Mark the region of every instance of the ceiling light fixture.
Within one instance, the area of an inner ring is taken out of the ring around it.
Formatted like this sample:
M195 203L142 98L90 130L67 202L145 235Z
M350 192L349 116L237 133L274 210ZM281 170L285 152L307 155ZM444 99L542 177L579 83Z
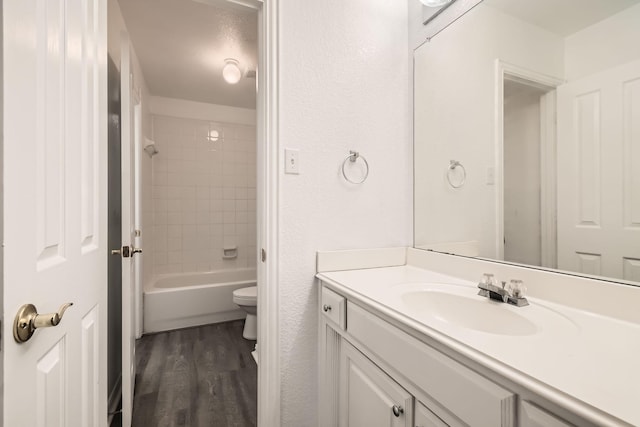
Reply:
M220 133L218 130L212 129L208 131L207 140L210 142L216 142L220 140Z
M451 2L453 0L420 0L421 3L425 6L433 8L441 7Z
M235 84L239 82L242 76L241 70L238 65L240 63L236 60L228 57L225 61L225 66L223 67L222 74L225 81L230 84Z

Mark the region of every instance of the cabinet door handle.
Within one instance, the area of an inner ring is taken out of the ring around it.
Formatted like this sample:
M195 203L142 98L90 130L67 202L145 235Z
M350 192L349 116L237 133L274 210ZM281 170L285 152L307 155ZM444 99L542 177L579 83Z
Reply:
M331 311L332 307L330 305L326 305L326 303L323 307L323 311L326 312L327 312Z
M395 405L392 407L392 411L395 417L400 417L404 412L403 406Z

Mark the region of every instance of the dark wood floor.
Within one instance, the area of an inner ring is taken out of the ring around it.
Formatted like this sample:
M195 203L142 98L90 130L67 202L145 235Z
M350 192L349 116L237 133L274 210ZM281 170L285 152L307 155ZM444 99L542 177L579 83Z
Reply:
M136 345L137 369L133 416L133 427L171 427L175 426L198 427L241 427L256 426L257 408L257 367L251 355L255 341L245 340L242 336L243 320L142 336Z

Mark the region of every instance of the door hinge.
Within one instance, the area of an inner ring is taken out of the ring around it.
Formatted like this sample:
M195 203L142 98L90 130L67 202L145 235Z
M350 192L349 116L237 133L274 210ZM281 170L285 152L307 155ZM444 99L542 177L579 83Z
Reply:
M261 249L261 261L264 262L266 261L266 253L265 249Z

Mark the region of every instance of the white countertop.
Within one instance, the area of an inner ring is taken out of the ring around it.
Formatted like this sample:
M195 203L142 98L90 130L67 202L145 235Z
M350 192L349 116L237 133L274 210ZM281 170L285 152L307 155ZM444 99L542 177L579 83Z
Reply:
M477 293L476 283L415 267L401 266L319 273L318 277L337 291L376 310L384 310L385 314L426 336L439 341L472 360L528 387L536 384L536 392L543 391L545 397L581 415L586 411L605 424L616 425L616 418L631 425L640 426L640 325L529 297L530 306L516 307L486 300L486 304L493 304L496 310L506 310L535 325L535 332L518 335L506 335L482 331L482 327L474 328L463 327L429 313L409 308L393 289L397 286L420 288L430 283L438 283L463 295L473 295ZM598 411L606 413L599 418Z

